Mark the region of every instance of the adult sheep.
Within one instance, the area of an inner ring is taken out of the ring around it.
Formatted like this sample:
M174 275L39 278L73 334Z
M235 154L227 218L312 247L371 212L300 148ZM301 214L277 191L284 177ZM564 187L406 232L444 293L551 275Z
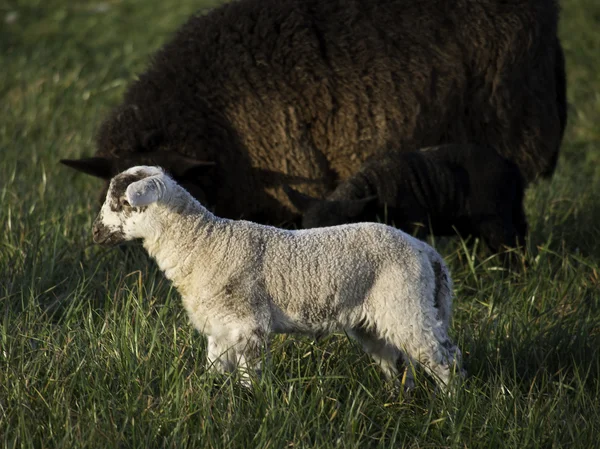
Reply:
M337 225L347 223L373 220L379 215L401 229L411 233L417 224L422 235L430 231L435 235L460 235L481 237L493 252L523 244L527 231L527 222L523 207L524 190L522 177L516 164L501 157L491 147L469 144L449 144L408 152L389 151L366 162L360 170L344 181L325 199L313 198L289 188L285 189L293 204L303 212L302 226L308 228Z
M557 0L240 0L223 5L202 16L193 16L153 58L149 67L127 90L123 101L99 127L96 157L62 162L79 170L106 179L129 167L142 164L162 165L187 189L221 216L246 218L280 224L299 216L282 189L289 183L308 195L321 197L355 172L366 159L392 147L408 151L445 143L476 143L489 145L518 165L527 182L553 172L566 117L563 51L556 36L558 16Z

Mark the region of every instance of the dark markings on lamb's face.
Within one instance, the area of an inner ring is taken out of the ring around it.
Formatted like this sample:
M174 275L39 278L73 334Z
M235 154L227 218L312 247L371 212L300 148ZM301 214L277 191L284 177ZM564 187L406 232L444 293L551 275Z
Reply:
M132 213L139 213L145 211L148 206L138 207L131 207L125 198L125 194L127 187L131 184L144 178L144 174L125 174L120 176L115 177L111 184L106 201L111 213L118 214L113 218L120 217L118 221L113 219L111 224L107 224L102 210L101 210L98 217L95 221L93 227L93 239L95 243L107 245L115 245L128 240L123 230L123 222L130 217Z
M93 240L95 243L104 245L111 246L121 243L125 241L125 236L123 230L114 231L109 228L102 223L101 216L99 216L94 223L93 228Z
M135 208L127 207L124 201L124 198L127 187L131 184L144 178L144 176L137 174L124 174L126 175L119 176L114 179L110 190L110 194L109 205L112 212L125 212L127 216L129 215L131 210ZM126 208L124 211L124 205Z

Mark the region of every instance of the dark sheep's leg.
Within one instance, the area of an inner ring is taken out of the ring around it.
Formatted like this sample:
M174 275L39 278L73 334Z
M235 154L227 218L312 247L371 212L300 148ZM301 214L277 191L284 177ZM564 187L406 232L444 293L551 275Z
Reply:
M480 236L493 253L498 253L507 248L513 248L517 246L517 233L511 221L497 216L486 218L481 220L477 227L479 231Z
M513 224L512 220L508 217L504 219L500 217L496 217L483 220L479 225L479 232L482 239L494 254L497 254L505 267L514 269L521 266L521 258L518 252L506 250L515 248L519 248L524 241L524 233L520 233Z
M525 239L527 235L528 231L528 225L527 220L523 206L522 201L515 204L513 208L512 215L512 221L516 234L516 246L520 247L524 247L525 243Z

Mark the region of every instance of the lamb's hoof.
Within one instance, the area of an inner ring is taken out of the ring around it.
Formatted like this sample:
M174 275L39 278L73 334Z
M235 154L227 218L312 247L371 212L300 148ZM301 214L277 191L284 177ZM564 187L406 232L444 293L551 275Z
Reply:
M399 397L400 401L410 400L413 398L416 387L414 379L411 375L408 375L408 370L407 368L401 378L396 378L391 385L392 385L392 393L395 397Z

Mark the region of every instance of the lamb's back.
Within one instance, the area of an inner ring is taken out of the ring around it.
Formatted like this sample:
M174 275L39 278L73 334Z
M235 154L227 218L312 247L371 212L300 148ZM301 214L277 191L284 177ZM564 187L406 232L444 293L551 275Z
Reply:
M307 303L330 311L334 308L360 306L382 280L392 280L400 284L421 279L423 243L397 229L376 223L359 223L333 227L291 231L256 225L256 235L252 239L259 250L253 256L259 276L273 302L285 310L305 309Z

